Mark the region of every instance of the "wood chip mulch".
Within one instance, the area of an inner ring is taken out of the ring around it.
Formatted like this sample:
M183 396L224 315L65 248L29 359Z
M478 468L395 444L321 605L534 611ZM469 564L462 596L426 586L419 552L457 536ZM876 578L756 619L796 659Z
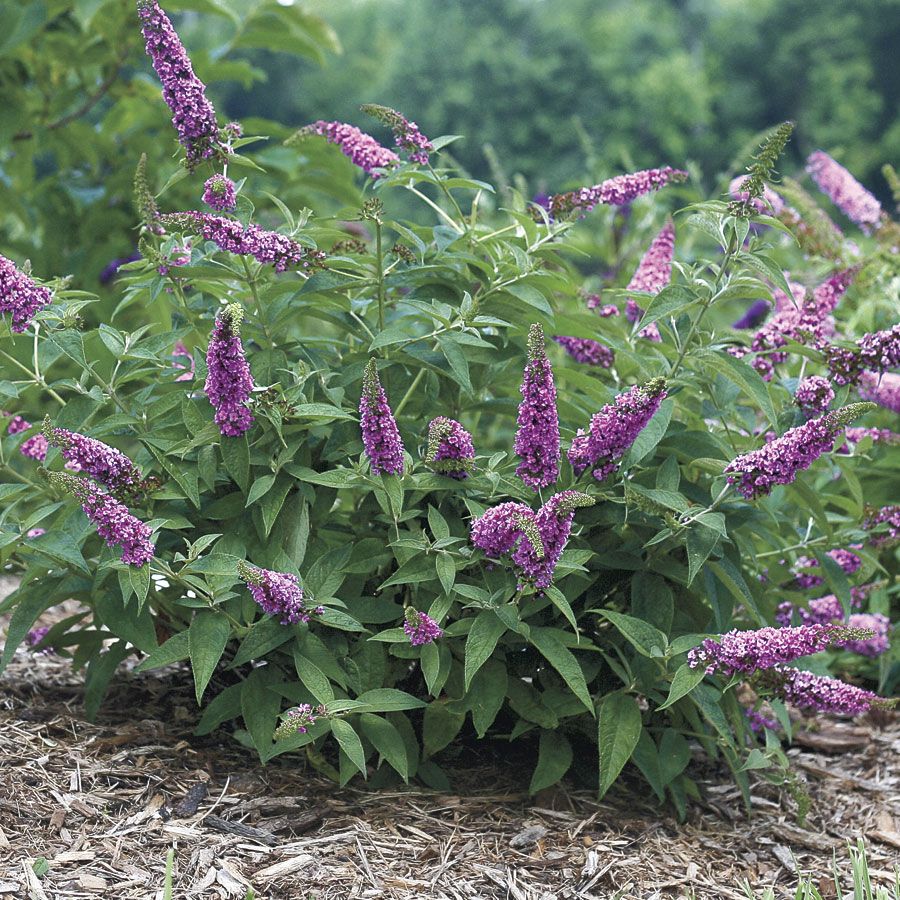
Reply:
M356 783L342 789L310 770L302 758L280 758L264 768L228 734L192 737L196 715L189 675L181 669L144 677L123 671L94 724L83 719L81 678L61 657L20 651L0 681L0 900L162 900L166 853L175 849L173 898L256 898L260 900L413 900L606 900L610 898L746 898L740 885L776 886L777 896L791 896L800 870L819 874L824 898L837 895L827 875L835 849L846 866L845 841L865 837L875 881L890 884L900 853L900 713L885 714L877 721L830 723L801 737L789 752L813 799L806 827L797 826L794 800L764 781L754 781L754 811L748 819L728 774L698 758L692 765L703 794L684 824L656 805L637 781L624 783L600 803L591 792L564 785L530 798L524 790L531 773L491 760L450 767L456 793L446 794L415 787L375 791Z

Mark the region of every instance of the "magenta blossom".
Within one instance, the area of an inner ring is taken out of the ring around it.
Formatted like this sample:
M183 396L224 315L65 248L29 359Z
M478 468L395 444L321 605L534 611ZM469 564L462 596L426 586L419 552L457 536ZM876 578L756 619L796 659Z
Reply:
M559 218L575 211L585 213L590 211L598 204L622 206L641 196L665 186L667 183L684 181L687 177L687 172L667 166L659 169L644 170L631 174L620 175L593 186L555 195L550 198L550 213L552 218Z
M130 459L118 450L96 439L60 428L51 427L49 416L44 419L44 434L51 444L60 448L63 458L74 466L75 470L84 472L107 487L113 493L126 493L134 491L142 481L141 473Z
M611 349L593 339L564 336L554 336L553 340L560 345L571 358L580 363L605 368L609 368L613 365L615 357Z
M890 505L877 509L868 509L866 517L861 524L862 530L876 532L869 537L869 542L872 546L879 547L892 544L900 539L900 505Z
M46 436L40 433L38 433L25 440L19 448L21 453L27 457L42 462L45 460L48 449L48 442Z
M225 212L232 212L236 207L236 186L232 180L221 174L217 174L209 178L205 183L202 198L205 203L214 210Z
M528 338L528 358L520 391L523 398L519 406L514 449L521 461L517 467L516 473L528 487L535 491L554 483L559 476L560 438L555 386L550 362L546 355L543 330L539 324L532 324Z
M871 632L871 636L866 638L844 640L838 645L847 650L864 656L875 657L882 655L891 647L889 638L891 627L890 621L885 615L878 613L858 613L850 616L847 623L850 628Z
M279 617L281 624L285 625L308 622L313 615L320 615L325 610L321 607L311 608L307 607L304 597L304 592L296 575L254 567L242 561L238 565L238 574L246 584L255 601L266 614Z
M670 281L674 254L675 236L674 225L670 220L654 238L641 260L626 290L633 290L653 294L659 293ZM628 299L626 306L626 316L631 323L639 323L644 311L634 299ZM655 342L662 340L655 322L640 331L640 336Z
M457 421L442 416L434 419L429 423L428 444L424 461L432 470L458 480L465 480L474 466L475 452L471 434Z
M865 371L860 374L858 391L861 399L873 402L895 413L900 414L900 374L886 373L879 375Z
M845 215L862 228L867 234L879 226L882 216L882 211L878 200L855 179L850 173L827 154L821 151L816 151L807 158L807 169L819 187Z
M0 254L0 313L11 313L11 328L13 332L20 333L25 331L36 313L51 303L52 296L49 289L38 284L30 277L16 268L15 264Z
M373 475L402 475L404 467L404 447L396 422L379 379L375 360L371 358L364 371L363 388L360 401L360 424L365 452Z
M207 352L207 363L208 371L204 389L211 404L216 410L215 421L224 436L240 436L250 428L254 420L247 403L253 389L253 381L245 355L239 332L243 311L239 304L229 304L217 315Z
M320 120L308 127L311 132L325 137L328 142L337 145L343 154L366 173L376 179L382 174L377 170L390 168L400 162L395 153L379 144L375 139L354 126L336 121L328 122Z
M412 646L420 646L432 643L444 634L438 623L425 613L408 606L405 611L403 629Z
M811 712L856 715L863 713L883 701L876 694L834 678L784 666L776 666L764 674L762 682L783 700L792 704L799 709Z
M808 417L818 416L824 413L834 399L835 394L828 379L821 376L813 375L805 378L799 383L794 396L795 402Z

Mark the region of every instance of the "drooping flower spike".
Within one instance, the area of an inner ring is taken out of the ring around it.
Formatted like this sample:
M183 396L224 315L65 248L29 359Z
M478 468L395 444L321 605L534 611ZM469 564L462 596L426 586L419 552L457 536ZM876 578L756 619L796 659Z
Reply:
M523 398L519 406L514 449L521 461L517 467L516 473L526 485L536 492L542 488L554 483L559 477L560 441L558 413L556 403L556 392L551 365L546 353L543 329L539 324L533 324L529 331L527 346L528 357L520 390Z
M770 302L760 299L749 304L744 313L740 318L733 323L732 327L737 330L744 330L757 327L762 324L768 315L771 308Z
M474 519L470 527L470 537L473 544L484 552L486 556L496 559L513 552L522 539L530 544L532 555L537 559L542 559L545 554L542 537L535 514L531 508L524 504L516 502L505 502L487 510L479 517Z
M850 172L822 151L816 151L807 158L807 170L821 190L830 198L835 205L867 234L879 226L882 216L881 206L877 199L854 178Z
M0 255L0 314L11 313L11 330L15 333L22 333L27 329L36 313L51 303L52 296L50 290L44 286L36 284L34 280L16 267L12 261Z
M324 607L308 608L304 598L304 592L296 575L269 570L252 566L241 560L238 564L238 575L246 584L255 601L266 614L279 617L281 624L285 625L308 622L313 615L321 615L324 611Z
M404 447L397 424L378 376L375 358L369 360L364 372L363 385L359 409L362 438L366 455L370 463L372 475L402 475L404 466Z
M866 531L876 531L869 538L869 543L875 547L891 545L900 539L900 505L889 505L877 509L867 508L867 514L861 525L862 529ZM886 525L886 529L881 527Z
M432 643L443 635L443 631L437 623L427 614L408 606L405 611L403 629L412 646L420 646Z
M187 167L192 170L202 161L214 157L224 157L227 152L220 142L215 110L205 94L206 87L194 73L190 59L168 17L155 0L138 0L138 13L147 51L162 85L163 96L173 115L172 122L178 134L178 139L185 149Z
M675 236L674 225L670 220L663 227L653 240L641 260L626 290L640 291L656 295L670 282L674 256ZM626 316L631 323L639 323L644 311L633 298L629 298L626 305ZM640 331L640 336L655 342L662 340L655 322Z
M120 546L122 550L121 561L136 567L141 567L154 557L155 547L151 539L151 529L132 514L125 505L100 489L95 483L64 472L49 472L42 470L43 474L51 484L70 493L78 499L84 512L97 529L99 535L109 547Z
M301 137L305 134L313 134L325 137L328 142L337 145L345 156L353 163L374 179L379 178L382 173L377 170L389 169L400 162L399 157L392 151L384 147L372 137L354 126L336 121L328 122L320 120L297 133Z
M809 468L815 460L832 449L836 438L845 426L864 413L875 408L874 404L857 403L829 413L791 429L758 449L736 457L724 470L729 482L746 498L753 499L769 494L775 485L792 483L800 471Z
M554 572L569 538L576 509L594 505L595 499L581 492L569 490L553 495L538 511L535 520L541 540L541 554L536 553L534 544L528 540L521 541L513 552L512 559L524 578L530 581L538 591L551 585Z
M396 146L407 153L411 161L423 165L427 165L429 161L429 154L435 150L431 141L421 132L416 123L409 120L396 110L376 104L366 104L361 107L362 111L390 127L394 135Z
M434 471L458 480L466 479L474 467L475 452L471 434L457 421L441 416L430 421L428 432L428 441L425 458L425 464Z
M688 176L687 172L667 166L662 168L645 170L614 177L596 185L552 196L549 201L549 210L552 218L559 218L577 211L584 213L591 211L598 204L622 206L641 196L658 189L671 182L684 181Z
M135 491L142 482L141 472L129 458L118 450L96 439L61 428L53 428L48 415L43 422L43 433L50 444L59 448L64 459L77 471L83 472L101 483L113 493L122 493L127 494Z
M608 347L593 339L568 336L554 336L553 340L562 347L571 358L580 363L605 368L611 368L615 359L614 352Z
M207 363L208 371L204 389L211 404L216 410L215 421L223 435L232 437L241 435L250 428L254 420L247 403L254 386L239 332L243 311L239 304L229 304L217 315L207 352Z
M861 714L876 706L888 706L890 702L869 691L828 676L816 675L811 672L780 665L761 673L757 681L783 700L802 710L811 712L852 715Z
M588 431L579 429L568 453L568 458L576 474L580 475L591 467L594 479L601 480L618 469L621 460L667 396L664 378L655 378L643 385L636 385L616 397L614 402L606 405L592 417Z

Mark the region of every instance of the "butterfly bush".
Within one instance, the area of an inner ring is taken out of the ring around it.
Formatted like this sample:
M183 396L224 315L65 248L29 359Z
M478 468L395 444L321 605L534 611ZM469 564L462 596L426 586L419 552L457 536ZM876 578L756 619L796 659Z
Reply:
M824 152L816 151L807 158L807 169L822 192L826 194L840 210L867 233L878 227L881 217L881 207L877 199L867 190L842 166Z
M692 746L741 774L757 740L743 710L780 699L801 709L856 715L896 692L897 677L888 661L900 516L891 476L897 465L890 391L899 372L892 266L896 226L884 211L871 235L824 225L775 165L792 128L781 125L753 157L732 201L704 197L682 171L660 165L529 204L538 184L496 195L455 167L445 137L423 133L411 114L370 106L391 149L324 110L296 137L245 158L243 148L261 139L234 122L222 128L160 4L142 0L131 17L151 53L144 77L161 80L174 125L167 147L152 133L134 175L134 242L114 251L130 261L95 295L97 272L47 273L52 292L8 261L0 267L1 307L11 315L0 355L3 406L0 562L20 586L3 603L13 616L0 670L47 610L56 645L88 668L87 713L94 714L120 660L136 656L143 669L182 663L200 704L196 731L235 735L264 761L300 750L324 773L446 786L459 737L514 740L534 794L562 776L568 759L593 757L602 794L622 772L646 775L656 796L683 816L696 790ZM670 312L648 342L636 306L662 291ZM765 760L787 759L769 733ZM774 225L772 187L786 203ZM844 382L831 375L837 359L849 374ZM61 618L52 607L77 604Z

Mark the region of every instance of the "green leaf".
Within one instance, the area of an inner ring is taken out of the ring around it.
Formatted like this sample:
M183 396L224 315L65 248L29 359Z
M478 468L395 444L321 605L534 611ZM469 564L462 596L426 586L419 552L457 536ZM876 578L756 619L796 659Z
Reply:
M344 419L351 420L356 417L336 406L320 403L310 403L306 404L299 404L293 408L292 416L298 418L308 418L323 422Z
M37 619L46 609L60 601L44 591L39 590L34 584L24 588L20 588L15 592L19 597L7 629L2 658L0 658L0 674L4 670L12 658L15 651L25 638Z
M251 486L247 497L246 506L248 507L254 503L268 492L275 482L275 475L265 475L255 480Z
M738 258L743 262L762 274L789 297L794 298L788 281L781 266L765 255L758 253L741 253Z
M566 773L570 767L573 760L573 751L571 745L565 735L558 731L542 729L540 737L538 761L529 786L529 794L534 794L557 783Z
M508 687L508 675L504 663L493 659L487 661L474 678L465 699L467 709L471 712L473 725L479 738L483 738L503 706Z
M353 727L345 720L338 718L334 718L330 720L331 731L341 748L355 768L366 778L367 774L365 756L362 744L359 737Z
M660 711L667 708L692 691L703 679L705 675L704 665L693 668L686 663L677 670L671 683L669 693L665 702L656 709Z
M267 760L274 745L272 737L276 728L281 702L277 692L268 688L278 673L267 667L253 669L243 683L241 694L241 711L245 726L263 763Z
M228 667L233 669L255 660L263 658L270 652L294 637L291 629L281 624L277 618L266 616L253 624L241 643L240 647Z
M167 640L136 666L135 671L139 672L148 671L188 659L190 655L189 636L189 631L185 630L175 634Z
M707 562L707 565L715 575L737 600L745 605L758 625L764 626L766 622L757 604L755 599L741 573L731 560L723 556L720 560Z
M395 584L417 583L430 581L436 579L435 565L433 559L428 555L420 553L399 567L397 571L380 585L380 590Z
M429 704L425 710L423 721L423 749L425 756L432 756L448 745L458 734L465 720L465 714L452 711L448 708L446 701L436 701Z
M334 692L329 679L315 663L303 656L299 651L295 649L294 658L296 671L301 681L319 703L325 704L335 700Z
M465 658L464 677L465 691L469 690L473 678L480 668L492 654L500 638L507 629L501 620L491 610L484 610L475 617L467 637L464 654Z
M372 712L388 712L422 708L426 706L424 702L404 691L392 688L381 688L368 691L358 696L357 700L366 705L367 711Z
M689 289L683 285L671 284L660 291L648 302L640 321L635 325L636 329L642 329L659 320L673 315L698 301L698 297Z
M194 680L196 698L199 706L206 687L223 653L231 633L231 626L227 618L221 613L208 609L204 609L197 612L188 628L190 657Z
M99 617L107 628L118 637L127 641L144 653L151 653L157 649L156 633L153 618L148 608L137 612L137 602L133 606L120 598L117 593L109 592L99 595L95 601L95 608Z
M632 761L642 773L661 802L665 799L665 788L660 769L659 753L655 742L650 734L646 729L642 729L639 740L632 753Z
M600 614L609 620L635 648L641 654L648 657L656 657L664 654L668 644L666 636L654 626L640 619L612 610L599 610Z
M669 785L687 766L691 758L691 750L687 739L679 732L673 729L669 729L664 732L660 742L659 753L660 770L664 786Z
M639 463L652 452L664 437L672 418L674 407L674 401L670 398L665 400L634 442L625 457L623 464L626 467Z
M402 736L395 726L387 720L379 716L364 712L360 717L360 725L362 733L373 745L379 754L399 773L405 782L409 779L409 767L406 746Z
M594 709L583 671L575 656L571 653L553 633L550 628L531 628L529 640L556 670L576 696L593 715Z
M89 721L93 720L106 693L110 682L118 666L130 653L126 641L120 640L112 644L108 649L93 657L88 665L85 682L84 698L83 702L86 717Z
M599 769L599 797L602 798L616 779L637 745L642 730L641 715L636 699L619 691L607 695L600 704L598 719Z
M698 364L702 367L708 367L739 387L763 411L773 428L778 428L777 415L766 383L754 368L744 361L724 352L710 352L698 357Z
M220 443L220 450L225 468L228 473L244 492L248 491L250 466L249 455L249 444L245 433L239 437L231 437L223 436Z
M456 566L453 557L447 553L438 553L435 558L435 567L437 575L445 594L450 595L456 578Z
M690 585L703 566L712 551L718 543L720 538L720 533L715 529L703 524L699 521L694 523L689 527L686 539L687 554L689 566L688 585Z

